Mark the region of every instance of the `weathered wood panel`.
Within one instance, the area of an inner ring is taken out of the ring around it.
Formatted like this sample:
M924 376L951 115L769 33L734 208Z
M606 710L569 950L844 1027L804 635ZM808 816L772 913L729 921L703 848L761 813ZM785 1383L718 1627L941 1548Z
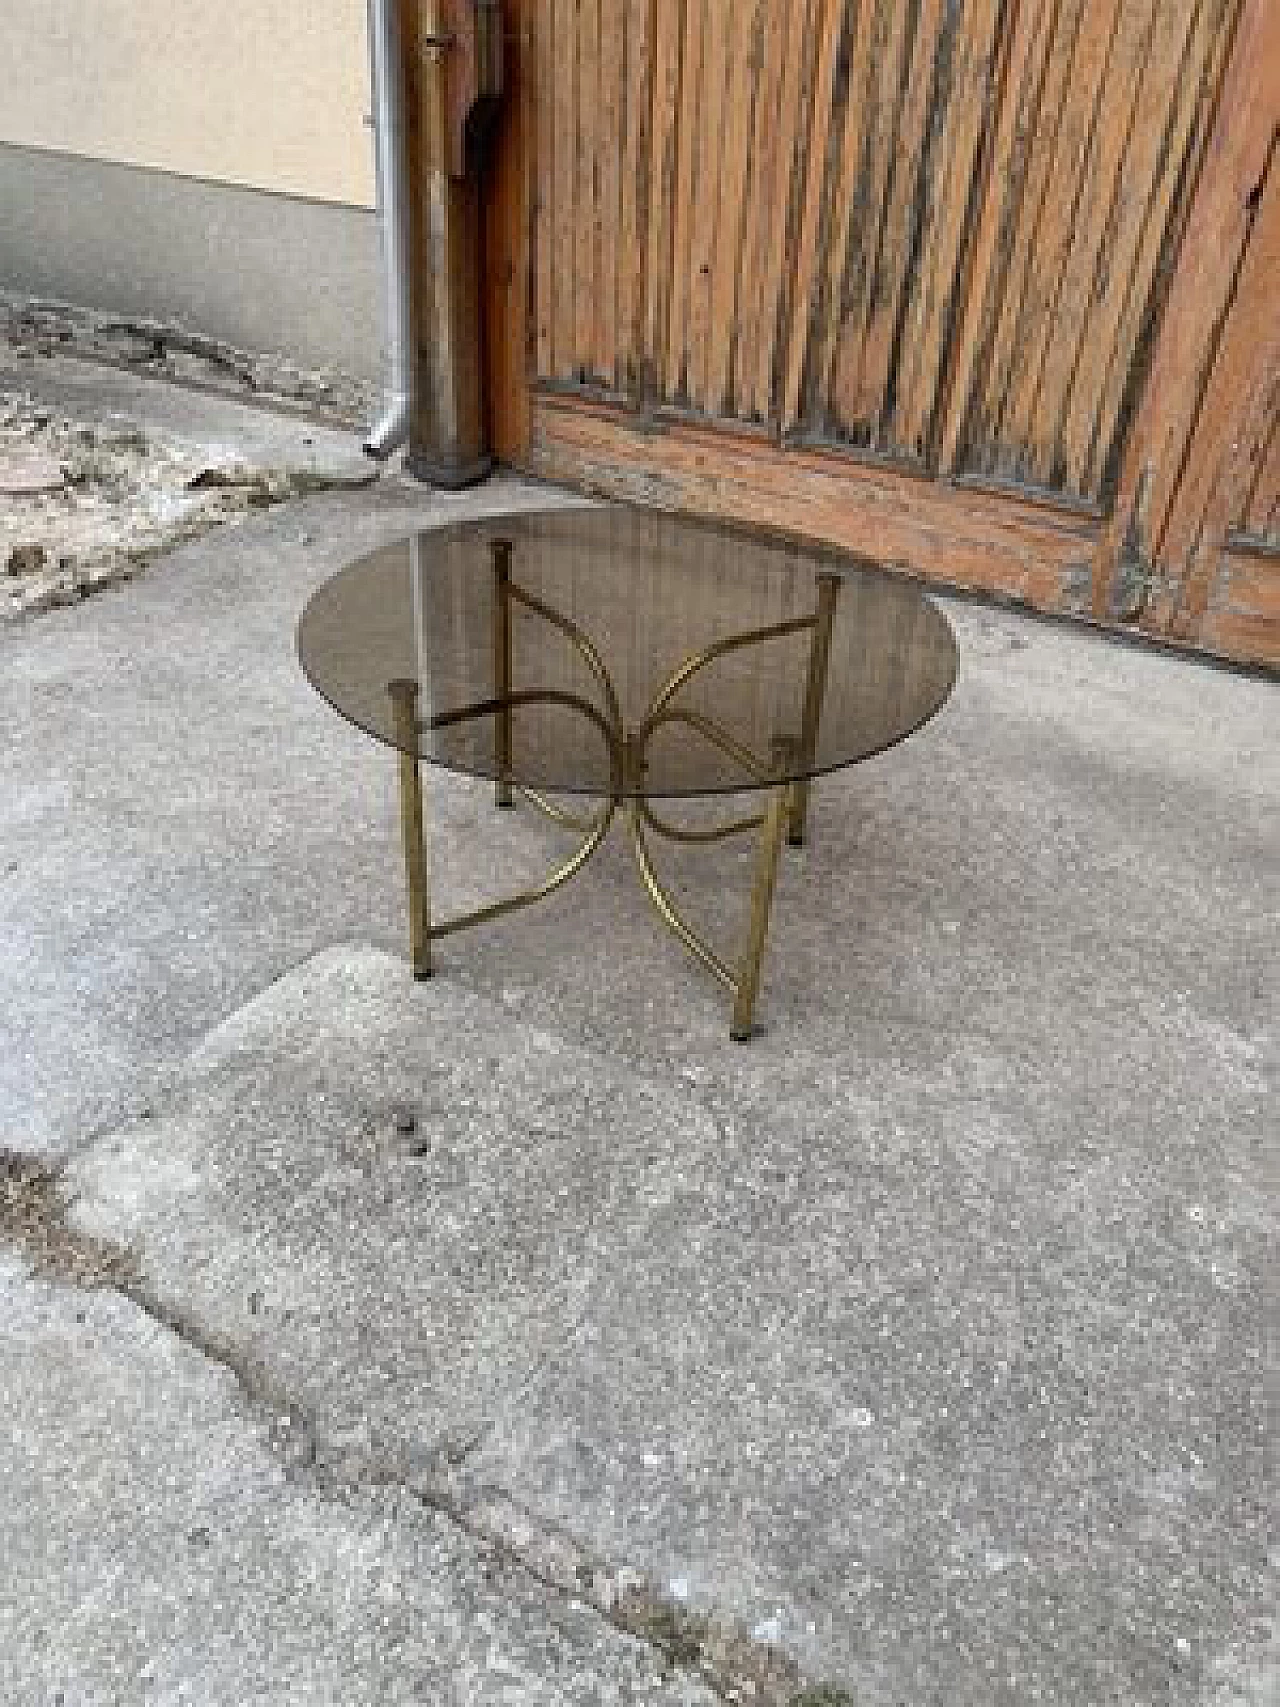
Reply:
M1271 666L1280 667L1280 559L1255 555L1251 552L1229 549L1221 557L1212 597L1193 634L1195 644L1225 656Z
M1258 463L1256 476L1241 513L1237 518L1235 532L1247 538L1280 550L1280 418L1272 419L1268 440Z
M1064 0L1056 7L1022 7L1026 44L1016 64L1018 87L1004 90L1007 123L1003 178L992 183L986 213L990 254L969 330L965 386L948 447L953 468L991 479L1037 485L1101 504L1106 500L1130 402L1140 381L1144 341L1159 313L1162 278L1173 255L1194 179L1193 161L1206 132L1235 10L1234 0Z
M1055 502L1076 544L1087 521L1093 556L1025 574L994 539L989 576L972 559L953 575L929 543L901 556L911 568L1188 640L1271 656L1271 598L1257 565L1280 540L1280 449L1267 406L1254 399L1247 480L1224 512L1214 469L1232 368L1211 382L1223 352L1244 350L1262 308L1239 300L1240 272L1276 120L1280 13L1273 0L506 0L524 112L504 130L491 197L490 246L508 275L488 288L494 385L524 397L495 399L501 450L512 460L613 490L652 487L666 501L716 509L713 445L723 442L735 504L803 522L786 486L796 458L820 452L822 508L811 529L876 552L886 460L928 510L966 507L970 487L1007 493L1041 528ZM750 500L743 471L754 464L762 501ZM605 480L609 454L634 462Z
M1260 182L1234 288L1233 310L1225 323L1203 396L1186 465L1171 505L1160 548L1161 580L1142 620L1155 632L1195 637L1211 613L1251 614L1240 609L1242 591L1259 587L1266 568L1280 575L1280 560L1261 564L1247 582L1233 572L1224 555L1231 526L1248 514L1280 410L1280 172L1275 171L1273 137L1264 178Z
M1210 533L1197 547L1206 512L1202 494L1215 488L1223 467L1222 454L1240 426L1240 398L1228 392L1207 409L1207 390L1225 355L1255 377L1267 378L1274 360L1277 305L1274 277L1247 263L1251 240L1259 229L1270 243L1268 220L1275 220L1274 195L1267 196L1280 102L1280 18L1270 0L1244 0L1219 98L1216 122L1205 138L1202 167L1163 315L1153 331L1153 348L1141 402L1119 455L1118 487L1095 567L1094 610L1098 616L1116 615L1128 606L1125 587L1149 575L1153 590L1132 613L1154 632L1167 632L1181 604L1180 582L1190 573L1190 551L1220 550L1239 508L1215 516ZM1253 281L1250 292L1240 292L1246 275Z
M1047 503L1029 503L1016 496L920 481L914 474L882 464L861 465L852 476L846 456L826 447L762 454L751 435L724 432L713 425L675 420L658 423L584 398L535 393L529 468L542 475L643 504L741 521L825 541L921 576L976 590L1002 592L1042 609L1060 609L1086 598L1099 525L1094 518Z
M756 423L786 438L847 444L949 471L1023 482L1096 502L1103 497L1168 253L1176 237L1238 0L714 0L546 0L528 12L538 73L539 195L535 209L537 377L705 416Z
M766 6L767 23L761 46L750 190L748 194L738 335L737 400L740 415L758 421L769 416L778 378L779 356L777 334L788 260L785 232L795 227L790 204L798 180L797 163L808 106L803 83L811 64L809 49L817 0L803 0L790 18L785 7Z
M841 43L846 24L845 9L840 0L826 0L812 17L811 37L816 47L812 79L804 82L804 98L811 111L792 167L798 181L795 194L788 198L788 213L801 210L798 228L780 233L789 251L797 243L787 305L789 323L760 328L764 336L774 335L783 343L782 389L778 404L781 429L788 432L795 428L811 324L814 285L821 259L822 234L832 215L824 194L828 164L828 149ZM773 417L772 399L764 412Z
M995 98L992 71L997 49L996 30L1001 9L993 0L974 0L956 19L950 79L943 79L943 61L939 62L939 83L933 99L947 118L937 120L936 141L923 168L924 210L917 248L921 263L913 269L910 287L910 306L901 335L903 365L895 427L888 442L926 457L940 400L939 387L952 328L961 254L972 219L973 193L981 137Z
M527 448L531 427L529 373L550 366L551 322L531 317L534 236L540 221L551 214L553 186L546 176L552 157L550 113L538 96L547 69L540 56L549 46L547 35L532 32L531 16L545 0L508 0L507 26L518 51L506 55L508 90L484 208L484 335L487 376L489 436L496 456L517 462ZM550 259L543 248L536 257L540 268ZM507 336L495 336L495 328L508 328Z

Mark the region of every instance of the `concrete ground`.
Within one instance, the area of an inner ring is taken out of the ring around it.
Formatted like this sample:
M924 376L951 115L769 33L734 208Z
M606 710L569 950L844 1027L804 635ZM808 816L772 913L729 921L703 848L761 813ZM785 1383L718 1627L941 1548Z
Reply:
M510 480L447 500L396 479L288 503L183 547L127 584L0 632L0 1233L0 1698L6 1702L858 1703L860 1707L1262 1707L1280 1699L1265 1398L1275 1191L1277 686L973 603L943 601L962 645L953 704L916 740L819 788L810 847L784 865L757 1040L732 1047L721 993L654 924L620 841L545 908L444 944L441 978L415 987L405 971L394 764L313 695L293 658L293 625L311 590L355 553L446 516L561 500ZM543 870L563 844L542 820L493 813L490 789L432 777L434 885L459 908ZM750 852L692 851L673 862L689 910L723 939L738 926ZM312 431L131 378L136 411L261 436ZM43 382L92 416L95 386L48 364Z

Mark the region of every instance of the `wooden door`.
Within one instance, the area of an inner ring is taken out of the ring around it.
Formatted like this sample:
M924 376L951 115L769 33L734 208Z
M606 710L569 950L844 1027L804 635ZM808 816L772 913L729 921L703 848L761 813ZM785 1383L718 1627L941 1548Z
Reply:
M488 207L488 337L496 446L514 465L597 490L826 538L914 573L1253 659L1280 663L1277 599L1277 190L1272 166L1280 81L1280 9L1266 0L507 0L513 86Z

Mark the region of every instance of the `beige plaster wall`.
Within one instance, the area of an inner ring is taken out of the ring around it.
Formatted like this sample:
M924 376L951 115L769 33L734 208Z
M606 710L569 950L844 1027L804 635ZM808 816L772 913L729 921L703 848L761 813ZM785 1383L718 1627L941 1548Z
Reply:
M374 205L371 135L364 121L369 105L366 0L0 0L0 141L361 207Z

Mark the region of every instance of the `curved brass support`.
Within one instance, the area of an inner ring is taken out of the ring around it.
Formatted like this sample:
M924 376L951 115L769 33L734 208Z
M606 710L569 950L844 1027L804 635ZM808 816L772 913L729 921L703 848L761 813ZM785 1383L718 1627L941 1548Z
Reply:
M631 802L631 824L636 860L644 885L658 914L689 951L733 994L739 1006L744 992L739 976L683 917L656 873L645 835L646 826L670 840L693 844L710 843L766 826L768 814L760 814L702 831L668 824L655 813L642 786L646 749L656 731L667 724L682 724L696 731L738 765L759 786L773 781L772 771L749 749L712 718L692 710L670 708L672 700L697 672L716 658L758 643L812 628L813 618L804 618L725 639L682 664L656 697L629 746L628 764L635 792Z
M622 737L622 712L612 681L596 646L579 626L512 581L509 586L509 595L562 632L578 651L601 686L607 704L609 720L618 739Z
M521 789L554 819L585 833L586 839L571 858L559 867L540 886L431 926L430 938L434 940L496 919L546 899L577 875L607 838L620 801L623 764L622 745L599 708L579 696L556 690L519 690L504 696L433 716L425 726L434 730L451 727L524 704L559 704L578 711L596 725L605 739L610 763L610 797L600 813L589 823L575 821L532 791Z
M783 638L813 629L817 620L814 616L793 619L723 639L685 661L662 688L654 700L639 731L641 740L645 741L671 702L692 677L719 658L770 640Z
M712 719L703 714L687 710L665 710L656 719L646 720L640 744L642 752L657 729L667 725L679 723L692 728L742 767L745 772L759 784L766 785L774 780L772 773L753 752Z
M761 813L726 824L697 829L669 824L656 814L647 800L642 798L639 805L645 824L656 833L671 841L692 845L709 844L762 828L765 821L765 815Z
M572 858L559 867L538 887L431 926L430 937L434 940L474 926L483 924L538 903L547 898L577 875L607 838L617 809L617 799L611 799L595 828Z
M552 821L561 827L579 834L590 834L595 830L608 807L602 808L601 812L590 818L584 818L569 812L541 793L523 785L516 785L516 791Z
M580 696L563 691L529 689L498 696L447 712L437 713L424 723L418 729L439 730L496 715L505 710L531 704L558 704L577 711L593 722L603 735L609 748L615 785L620 773L619 736L599 708Z
M736 996L738 989L738 977L727 964L683 918L658 878L654 869L644 833L644 813L640 801L633 801L631 815L632 831L637 863L647 891L660 916L693 955L698 959Z

